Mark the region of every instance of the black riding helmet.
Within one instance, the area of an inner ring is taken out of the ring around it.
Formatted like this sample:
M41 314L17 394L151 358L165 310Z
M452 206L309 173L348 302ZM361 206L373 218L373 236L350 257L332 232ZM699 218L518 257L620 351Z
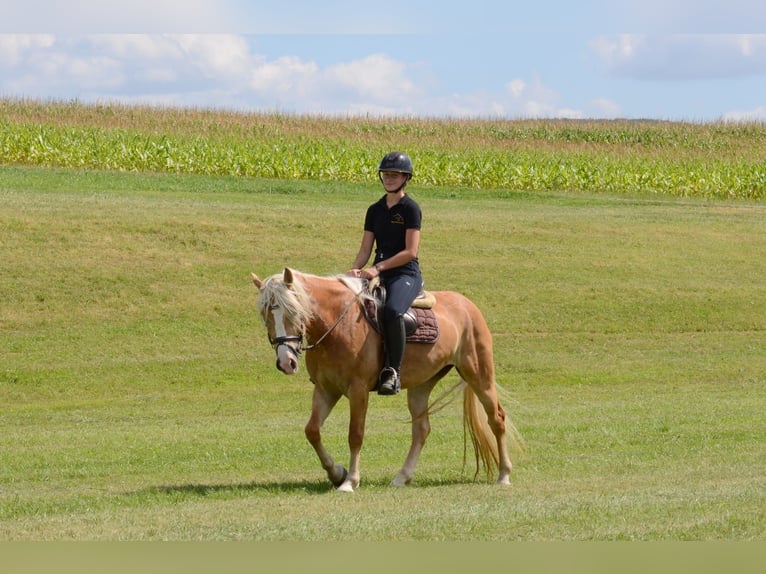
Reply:
M408 175L408 180L412 178L413 172L413 164L407 154L399 151L392 151L385 156L381 161L378 170L379 174L384 171L404 173Z

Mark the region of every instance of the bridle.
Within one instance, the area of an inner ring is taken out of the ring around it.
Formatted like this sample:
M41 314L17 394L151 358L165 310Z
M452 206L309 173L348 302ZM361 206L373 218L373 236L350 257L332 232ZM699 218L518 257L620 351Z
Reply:
M312 344L303 345L303 334L305 330L305 325L300 324L300 334L292 335L286 335L274 337L268 336L270 343L278 355L280 346L284 346L294 355L297 360L302 352L311 350L319 346L325 339L340 323L351 308L354 302L358 301L364 290L360 290L351 298L335 321L319 339ZM284 371L279 364L279 360L277 357L277 369ZM279 305L275 305L268 308L272 310L279 308ZM296 346L289 344L295 342L299 344Z

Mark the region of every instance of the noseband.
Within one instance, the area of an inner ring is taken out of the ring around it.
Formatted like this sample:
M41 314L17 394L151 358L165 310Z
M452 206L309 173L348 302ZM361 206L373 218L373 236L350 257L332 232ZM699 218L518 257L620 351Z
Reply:
M298 359L303 348L302 342L303 338L302 335L288 335L284 336L280 336L273 338L269 337L269 340L277 355L276 364L277 369L283 372L285 372L283 368L281 367L279 359L279 349L281 346L285 346L289 352L295 356L296 360ZM288 344L295 341L299 342L298 343L297 347L290 344Z

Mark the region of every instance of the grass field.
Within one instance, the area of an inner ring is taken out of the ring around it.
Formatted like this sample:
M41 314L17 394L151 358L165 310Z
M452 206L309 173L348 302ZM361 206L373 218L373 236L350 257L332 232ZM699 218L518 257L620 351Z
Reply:
M255 292L248 272L265 276L287 266L319 274L342 273L350 264L360 240L362 210L381 193L375 183L175 173L131 173L6 165L0 168L0 453L0 540L412 540L425 541L600 540L763 540L766 536L766 452L764 448L766 400L766 208L759 202L679 198L671 194L543 193L414 184L411 191L425 211L421 259L428 288L463 291L483 309L495 337L497 375L508 396L506 406L528 445L527 457L517 457L510 489L473 481L471 468L462 470L463 442L459 405L452 405L434 417L433 430L411 488L395 489L387 486L403 461L409 438L404 397L372 397L359 492L349 496L333 493L301 431L309 413L311 386L304 373L288 378L274 370L274 358L254 309ZM337 458L345 463L345 404L341 404L326 425L325 436Z

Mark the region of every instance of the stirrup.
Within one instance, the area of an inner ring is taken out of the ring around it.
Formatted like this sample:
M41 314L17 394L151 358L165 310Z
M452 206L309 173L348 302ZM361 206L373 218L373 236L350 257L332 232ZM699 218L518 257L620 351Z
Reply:
M393 367L385 367L381 372L379 376L378 393L380 395L395 395L399 393L400 389L400 381L398 372Z

